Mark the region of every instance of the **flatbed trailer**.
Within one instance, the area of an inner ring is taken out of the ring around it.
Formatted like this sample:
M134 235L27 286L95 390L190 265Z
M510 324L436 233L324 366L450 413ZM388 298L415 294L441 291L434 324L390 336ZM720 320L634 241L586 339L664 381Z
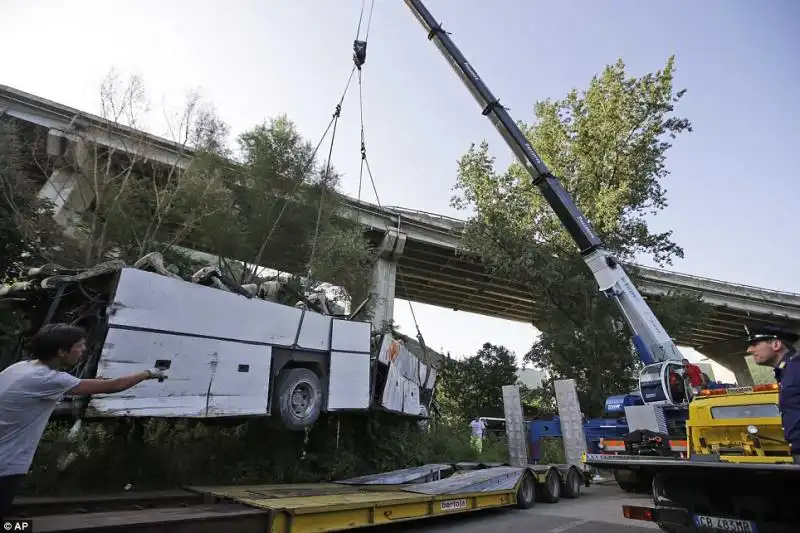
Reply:
M652 478L653 506L622 506L625 518L655 522L664 532L681 533L712 531L727 531L739 533L797 533L800 529L800 465L793 463L791 457L761 456L721 456L698 455L687 458L650 457L623 455L586 454L584 461L586 465L617 472L630 472Z
M339 531L503 507L531 508L535 501L554 503L562 497L579 498L582 487L590 484L589 475L572 465L531 465L524 467L477 463L433 464L328 483L200 487L186 487L184 491L173 491L137 497L132 494L109 497L67 498L59 503L58 498L23 499L14 505L14 515L32 518L37 532L136 531L151 533L194 531L218 531L220 527L239 532L302 533Z

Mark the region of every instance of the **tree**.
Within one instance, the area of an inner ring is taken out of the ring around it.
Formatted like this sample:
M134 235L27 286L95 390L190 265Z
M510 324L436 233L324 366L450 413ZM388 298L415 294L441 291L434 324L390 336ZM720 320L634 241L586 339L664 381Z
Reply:
M614 306L600 293L570 238L523 167L516 161L503 172L496 172L486 141L473 147L461 158L452 206L474 210L463 237L465 250L481 260L492 277L525 287L536 307L536 326L543 333L525 359L548 370L553 378L575 378L585 413L600 414L604 398L634 386L633 376L637 366L628 332ZM637 78L628 76L622 59L606 67L581 94L575 89L562 100L537 102L534 124L521 124L521 129L610 248L621 260L632 260L638 255L651 256L658 265L670 264L673 257L683 257L683 250L673 241L671 232L653 233L644 218L665 208L667 203L662 181L669 175L665 160L673 138L692 129L689 120L672 114L686 90L673 91L674 57L670 57L663 70ZM705 309L695 297L672 294L654 303L654 310L674 337ZM629 272L635 281L635 268Z
M224 125L196 95L190 95L174 121L169 124L172 138L166 141L149 135L140 130L148 106L142 81L136 76L122 84L112 71L100 87L100 117L79 114L65 131L45 130L28 125L16 136L28 171L26 177L37 201L46 200L50 208L24 213L17 209L16 224L18 228L30 227L36 218L48 217L61 227L50 227L50 237L64 244L52 248L37 247L41 259L72 267L87 267L113 258L132 262L150 251L170 252L191 233L220 224L222 212L230 219L230 192L214 169L197 163L208 150L217 149L225 132ZM14 198L5 198L6 206L16 203L18 192L15 188Z
M264 265L295 275L292 285L303 293L329 282L361 300L369 293L368 274L373 256L359 225L339 216L338 174L326 161L322 165L311 147L285 115L266 122L239 135L237 152L228 147L228 127L217 115L213 107L191 92L177 112L167 115L168 139L155 137L142 131L150 107L142 80L134 75L123 83L112 70L100 87L100 116L79 115L67 131L55 132L33 128L28 136L17 136L36 181L30 189L54 207L50 217L62 227L49 232L66 245L49 249L39 248L41 259L72 267L85 267L114 258L131 263L152 250L162 252L170 263L186 262L183 251L188 248L214 255L243 282L257 281ZM48 210L17 211L11 224L17 232L32 226L35 217Z
M295 274L294 284L299 292L310 292L328 284L341 288L346 294L333 295L363 299L369 291L369 272L374 258L360 225L339 216L339 174L326 162L319 162L311 144L301 136L294 123L285 116L279 116L242 133L238 138L238 150L233 160L209 157L207 163L221 175L232 194L236 223L215 226L222 230L197 232L192 238L193 244L197 247L240 260L244 266L236 276L245 283L256 278L260 266L266 266Z
M0 283L12 283L19 280L24 273L26 264L40 261L59 249L61 242L57 237L56 225L49 214L50 202L37 196L38 188L31 175L31 170L23 142L25 132L13 119L0 119ZM19 318L6 306L0 304L0 369L5 368L14 352L17 342L17 333L21 326Z
M43 254L47 254L56 244L53 238L55 231L55 225L47 213L51 205L48 201L37 196L38 190L28 171L20 128L13 120L0 120L0 282L9 282L19 277L22 272L24 260L40 260Z
M513 352L502 346L486 342L476 354L461 361L445 359L443 371L440 380L438 402L445 416L455 422L465 423L477 416L504 417L502 390L503 385L514 385L518 383L516 358Z

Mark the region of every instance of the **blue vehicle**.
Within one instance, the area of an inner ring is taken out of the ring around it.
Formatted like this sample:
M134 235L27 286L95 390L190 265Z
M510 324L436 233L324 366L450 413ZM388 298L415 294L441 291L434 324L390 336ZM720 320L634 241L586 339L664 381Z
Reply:
M604 410L604 417L584 420L583 427L588 453L601 453L600 443L602 439L623 439L629 432L629 427L625 415L625 407L632 406L640 406L645 403L637 392L632 393L613 396L606 399ZM528 433L529 456L533 462L541 459L541 439L562 437L560 419L557 415L551 418L533 420L529 421L527 429Z

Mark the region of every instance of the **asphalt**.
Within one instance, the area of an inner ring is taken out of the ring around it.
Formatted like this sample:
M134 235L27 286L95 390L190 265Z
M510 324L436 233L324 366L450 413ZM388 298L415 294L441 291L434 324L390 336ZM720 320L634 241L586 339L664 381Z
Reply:
M535 533L652 533L659 530L655 524L630 520L622 517L622 504L652 504L652 498L649 494L637 495L626 494L614 485L594 485L584 489L580 499L574 500L564 499L554 504L537 503L530 510L508 509L501 509L389 526L375 529L375 533L408 533L412 532L435 533L456 530L460 533L510 533L514 532Z

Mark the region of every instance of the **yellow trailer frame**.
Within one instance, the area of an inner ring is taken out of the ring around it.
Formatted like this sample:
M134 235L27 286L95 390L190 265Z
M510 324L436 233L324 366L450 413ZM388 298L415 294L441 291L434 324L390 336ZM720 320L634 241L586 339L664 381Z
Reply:
M332 483L201 487L187 488L205 495L207 502L233 502L268 511L269 533L318 533L338 531L509 506L530 508L536 500L556 502L561 495L575 499L580 496L580 486L588 484L588 479L582 471L571 465L532 465L523 467L472 465L429 465ZM555 500L552 495L554 479L559 488ZM581 481L576 491L575 480Z

